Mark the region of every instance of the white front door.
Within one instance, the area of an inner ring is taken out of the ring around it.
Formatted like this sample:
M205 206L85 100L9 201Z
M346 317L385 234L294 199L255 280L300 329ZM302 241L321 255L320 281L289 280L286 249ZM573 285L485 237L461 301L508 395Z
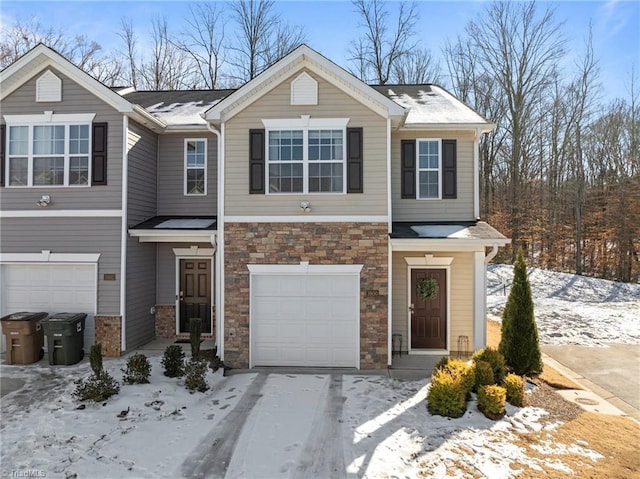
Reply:
M306 273L302 274L253 274L251 284L251 366L258 366L359 367L359 274Z
M96 286L97 278L96 265L74 264L57 264L8 264L2 265L1 316L20 311L58 313L63 312L80 313L87 313L84 343L85 350L94 343L94 317L96 310ZM3 349L5 342L2 337Z

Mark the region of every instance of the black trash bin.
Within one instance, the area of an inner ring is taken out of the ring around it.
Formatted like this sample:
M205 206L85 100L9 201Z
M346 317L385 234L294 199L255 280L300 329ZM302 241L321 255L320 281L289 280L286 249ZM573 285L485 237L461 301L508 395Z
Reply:
M47 342L49 361L49 365L70 365L78 363L84 356L84 336L86 313L65 313L55 313L42 322L44 332L47 337Z
M39 361L44 356L44 337L41 325L41 321L49 315L45 312L18 312L0 318L3 333L6 337L6 360L7 364L30 364Z

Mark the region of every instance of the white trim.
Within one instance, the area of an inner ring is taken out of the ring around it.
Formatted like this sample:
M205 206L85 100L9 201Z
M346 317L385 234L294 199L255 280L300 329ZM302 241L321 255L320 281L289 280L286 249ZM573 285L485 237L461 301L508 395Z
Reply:
M127 116L123 114L122 135L122 180L121 189L122 194L121 205L122 209L121 214L121 249L120 254L121 258L120 270L121 268L120 289L120 305L121 327L121 352L126 352L126 318L127 266L127 228L128 186L128 142L129 120Z
M224 224L233 223L338 223L342 222L359 223L387 223L389 217L385 215L339 216L340 215L318 215L308 214L304 216L287 216L283 215L265 216L251 216L229 215L223 218Z
M485 252L474 252L474 276L473 305L474 314L473 343L474 351L484 348L486 344L486 275Z
M88 124L92 123L96 115L95 113L75 114L57 114L50 111L45 111L41 114L17 115L3 115L6 124L11 126L30 125L62 124L63 123L77 123Z
M414 266L437 267L450 266L455 258L451 257L435 257L431 254L427 254L422 257L406 257L404 258L407 265Z
M406 300L407 316L407 348L408 354L419 355L446 355L450 354L451 344L450 340L451 330L451 265L453 261L454 257L433 257L433 255L425 255L424 257L412 258L404 257L407 264L407 296ZM418 349L412 350L411 345L411 325L412 320L411 309L411 283L413 270L434 270L437 269L444 270L446 277L446 290L447 294L446 301L446 349Z
M474 214L474 218L479 219L480 216L479 201L479 144L482 133L481 129L477 127L476 131L473 144L473 191L474 197L473 202Z
M306 72L303 72L290 82L290 105L318 105L318 82ZM296 84L301 82L303 82L303 87L307 87L301 90L296 88ZM308 100L304 100L304 98L308 98Z
M193 246L190 248L174 248L173 251L175 255L175 307L176 311L175 318L175 331L176 335L181 334L185 334L185 332L180 332L180 268L180 260L208 260L210 263L209 273L210 285L210 291L211 303L209 307L210 321L211 330L213 335L214 327L213 306L216 306L217 312L217 305L215 305L214 264L214 255L215 249L205 248L201 248L197 246ZM189 253L194 252L194 255Z
M278 275L325 274L351 276L357 276L359 293L357 296L357 305L358 317L355 322L356 332L356 347L354 362L356 369L360 369L360 345L361 333L360 322L361 294L360 275L364 265L342 265L338 264L328 265L310 265L309 262L301 261L300 264L295 265L265 264L247 264L250 273L249 280L249 299L250 303L249 320L249 367L254 368L253 357L253 344L254 339L253 334L253 302L251 301L254 275Z
M36 102L60 102L62 99L62 80L51 71L48 68L36 81ZM45 91L42 91L42 83L44 82ZM52 88L46 88L48 87L54 87Z
M128 234L132 237L137 237L140 243L154 242L156 243L167 242L190 243L197 242L208 241L211 236L216 234L216 230L154 230L130 229Z
M218 241L216 261L216 323L218 354L221 360L224 361L225 324L224 319L225 307L224 303L225 295L224 254L224 227L219 227L218 234ZM220 127L220 131L212 130L218 137L218 198L217 202L218 206L217 217L218 225L224 225L225 185L224 177L225 167L225 123L223 122Z
M417 138L415 148L416 183L416 199L422 201L442 200L442 174L443 170L442 165L442 139L438 138ZM421 142L428 143L436 143L438 146L438 165L437 170L438 182L438 197L420 197L420 172L432 172L437 169L432 168L420 168L420 155L419 151Z
M259 274L263 275L270 274L276 275L289 274L353 274L360 273L364 265L357 264L349 265L333 265L310 264L301 260L300 264L287 265L277 264L246 264L251 274Z
M91 254L91 253L72 254L66 253L52 253L48 250L42 250L41 253L0 253L0 263L75 263L79 264L90 263L97 263L101 255L100 253Z
M180 257L198 258L207 257L213 257L215 253L215 248L203 248L195 245L188 248L174 248L172 249L175 256Z
M183 145L184 150L183 155L184 159L183 170L183 195L186 196L202 197L207 196L208 186L208 169L207 165L208 161L208 143L207 138L185 138ZM187 146L188 142L204 142L204 167L188 167L187 162ZM187 190L187 173L188 169L204 169L204 193L189 193Z
M308 115L301 115L301 118L288 118L266 119L261 120L265 128L265 129L278 130L311 129L346 129L347 125L351 118L312 118Z
M485 246L491 246L495 244L502 246L510 243L510 239L481 239L459 238L452 239L440 238L414 238L410 239L398 238L391 238L390 241L393 247L393 251L419 251L450 252L469 252L473 251L484 250Z
M493 131L496 127L496 125L492 123L405 123L402 127L397 130L402 131L422 131L426 130L433 131L459 131L480 129L484 134Z
M393 297L392 293L393 289L392 273L393 269L393 251L390 240L388 242L388 248L387 295L388 295L387 302L387 321L388 333L387 342L388 366L392 366L393 350L392 338L393 330ZM387 118L387 135L386 139L387 145L386 151L387 157L387 197L388 235L392 232L393 227L392 208L392 186L391 182L392 172L391 141L391 119Z
M123 210L60 210L50 209L27 210L8 210L0 211L0 218L28 218L51 217L123 217ZM38 194L34 194L34 205L37 198Z

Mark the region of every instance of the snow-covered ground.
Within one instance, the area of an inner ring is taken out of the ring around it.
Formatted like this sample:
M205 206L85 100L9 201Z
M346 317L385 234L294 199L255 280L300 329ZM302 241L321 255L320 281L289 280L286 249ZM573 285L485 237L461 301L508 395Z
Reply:
M570 274L553 272L536 268L527 268L531 286L537 324L541 343L553 345L572 344L587 346L606 346L607 343L640 344L640 285L622 283ZM490 319L500 320L513 278L513 267L509 265L496 264L488 266L487 281L487 306Z
M392 477L463 478L465 466L487 478L512 477L525 465L537 468L542 462L567 471L554 445L555 458L550 459L547 453L527 455L526 450L513 444L513 433L555 428L555 424L544 421L544 409L508 407L507 416L496 422L483 417L472 400L464 417L455 420L429 415L426 409L427 381L398 381L385 376L339 375L249 374L226 377L209 372L210 392L189 394L180 380L163 377L159 357L152 357L152 383L145 385L122 385L120 394L101 404L89 404L82 410L71 396L74 380L89 373L88 363L66 367L1 365L2 376L27 378L25 388L2 398L1 454L3 475L33 474L28 477L129 478L219 477L234 478L297 478L320 479L346 477L385 478ZM585 444L573 446L571 452L596 461L600 456ZM125 359L105 361L108 370L118 379Z

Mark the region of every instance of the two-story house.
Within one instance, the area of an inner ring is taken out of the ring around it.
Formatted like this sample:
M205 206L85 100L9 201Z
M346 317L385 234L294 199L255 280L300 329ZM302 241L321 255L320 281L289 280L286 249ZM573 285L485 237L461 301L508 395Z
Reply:
M451 354L465 341L475 350L485 345L485 263L509 240L479 218L478 170L479 141L494 125L436 85L369 86L305 45L300 47L237 90L144 92L106 87L42 44L0 73L2 185L0 189L0 314L21 310L89 312L85 344L100 342L108 354L117 356L157 337L174 338L187 333L190 317L204 318L204 332L215 339L221 358L231 367L278 366L308 366L382 368L392 364L392 347L414 354Z

